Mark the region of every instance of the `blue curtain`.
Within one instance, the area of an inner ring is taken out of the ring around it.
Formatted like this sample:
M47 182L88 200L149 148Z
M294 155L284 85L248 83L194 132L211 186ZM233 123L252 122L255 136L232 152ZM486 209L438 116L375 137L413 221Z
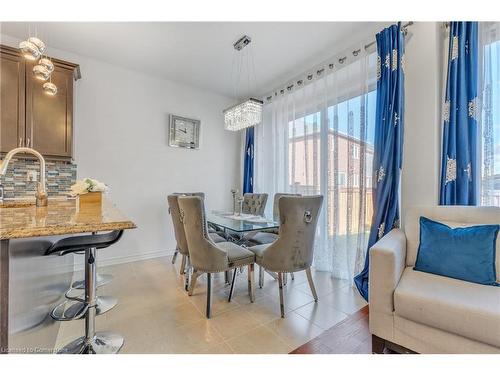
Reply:
M448 58L448 65L445 101L443 112L443 137L440 186L440 205L475 205L477 201L477 170L476 166L477 158L477 102L478 80L478 22L451 22Z
M377 47L377 101L376 112L373 169L375 173L374 211L368 245L368 249L383 236L393 228L399 226L399 191L400 173L402 164L404 117L404 37L400 22L383 30L376 35ZM369 257L367 253L363 271L354 278L355 284L364 299L368 301L368 289Z
M253 193L254 167L254 127L250 127L246 129L245 151L244 166L243 193Z

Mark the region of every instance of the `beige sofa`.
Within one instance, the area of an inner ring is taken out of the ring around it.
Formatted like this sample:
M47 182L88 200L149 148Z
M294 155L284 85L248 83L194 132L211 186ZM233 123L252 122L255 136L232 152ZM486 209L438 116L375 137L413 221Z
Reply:
M500 287L482 285L413 270L419 244L419 217L423 216L446 224L453 227L481 224L498 224L500 220L500 208L490 207L441 206L437 207L416 207L409 210L405 216L404 229L394 229L379 241L370 249L369 324L374 352L382 352L384 347L405 348L418 353L500 353ZM496 259L497 281L500 282L500 237L496 244Z

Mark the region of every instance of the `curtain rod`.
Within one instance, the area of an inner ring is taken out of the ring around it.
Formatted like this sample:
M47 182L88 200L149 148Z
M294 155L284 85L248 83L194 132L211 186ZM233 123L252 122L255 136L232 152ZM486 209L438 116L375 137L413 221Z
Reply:
M405 34L406 34L407 30L408 27L413 25L415 23L412 21L410 21L406 23L401 27ZM376 44L376 40L372 41L372 42L365 45L364 48L366 50L375 44Z
M310 74L303 73L304 78L300 79L296 81L297 86L301 86L307 82L305 81L311 81L315 75L312 73L308 73ZM295 82L286 86L281 89L274 89L274 96L279 95L277 93L284 94L286 90L291 91L295 85ZM335 65L334 63L325 63L325 65L317 70L316 73L319 76L324 73L327 67L330 69L334 69ZM415 23L412 21L408 21L410 22L405 23L401 28L405 36L407 35L407 28ZM341 65L345 63L347 59L347 55L342 57L338 58L338 61ZM363 47L365 51L376 43L376 40L367 44ZM358 49L354 50L353 49L352 54L354 57L358 56L361 51L361 48ZM273 95L271 92L271 95L265 96L266 100L269 101L272 99Z

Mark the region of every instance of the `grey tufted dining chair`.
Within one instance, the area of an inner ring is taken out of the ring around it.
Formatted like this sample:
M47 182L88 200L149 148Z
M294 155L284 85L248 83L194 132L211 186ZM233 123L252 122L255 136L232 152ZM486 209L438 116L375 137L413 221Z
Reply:
M275 243L258 245L248 248L256 254L256 263L269 271L276 272L278 276L281 316L283 319L285 315L283 289L283 274L306 270L308 282L315 301L318 300L310 268L313 260L314 242L318 218L323 199L321 195L315 196L293 197L288 196L280 197L279 202L279 219L280 223L279 236Z
M214 228L209 228L209 235L214 242L216 243L223 242L227 241L226 238L221 235L222 233ZM197 196L205 200L205 193L201 192L196 192L192 193L173 193L178 195L187 196Z
M263 231L261 232L256 232L250 233L244 238L251 244L257 245L266 244L270 244L278 239L278 235L277 231L273 232L267 231ZM273 219L275 222L279 222L279 198L286 196L301 196L301 194L285 193L275 193L273 201ZM263 267L259 265L259 272L258 283L260 288L262 288L264 284L264 278ZM287 274L284 274L283 277L285 285L287 282ZM291 273L292 280L294 279L294 275L295 274Z
M178 198L181 219L185 233L193 272L189 288L189 295L192 295L198 278L202 273L207 273L207 294L206 315L207 319L211 317L211 295L212 274L226 271L234 269L229 299L230 302L233 293L236 274L236 268L248 266L248 289L250 297L250 301L254 302L255 297L254 274L254 264L255 256L253 252L246 249L231 242L214 243L208 235L208 229L206 221L203 200L199 197L193 197L183 196Z
M276 241L278 237L278 233L268 232L258 232L256 233L252 233L253 235L248 236L248 240L258 245L261 244L267 244ZM273 219L275 222L279 222L279 198L286 196L301 196L301 194L283 193L277 193L274 195L273 206Z
M250 214L262 216L264 215L266 205L268 197L268 193L245 193L243 196L242 213L246 214Z
M188 246L184 229L181 220L178 199L181 196L196 196L202 199L204 198L204 193L175 193L168 196L167 199L169 208L169 212L171 216L174 229L174 234L177 244L175 252L171 263L174 264L178 253L182 254L182 259L180 267L180 274L185 276L185 289L188 290L189 278L189 272L185 271L190 269L190 262ZM213 242L223 242L226 240L214 232L209 234Z

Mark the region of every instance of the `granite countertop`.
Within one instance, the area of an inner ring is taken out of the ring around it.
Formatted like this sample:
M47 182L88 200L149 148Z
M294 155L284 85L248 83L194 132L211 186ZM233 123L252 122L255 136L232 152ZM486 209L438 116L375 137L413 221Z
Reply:
M5 202L0 208L0 240L9 239L68 234L137 228L135 224L122 214L110 201L103 199L102 206L90 205L80 210L77 199L49 199L48 207L36 207L33 202Z

